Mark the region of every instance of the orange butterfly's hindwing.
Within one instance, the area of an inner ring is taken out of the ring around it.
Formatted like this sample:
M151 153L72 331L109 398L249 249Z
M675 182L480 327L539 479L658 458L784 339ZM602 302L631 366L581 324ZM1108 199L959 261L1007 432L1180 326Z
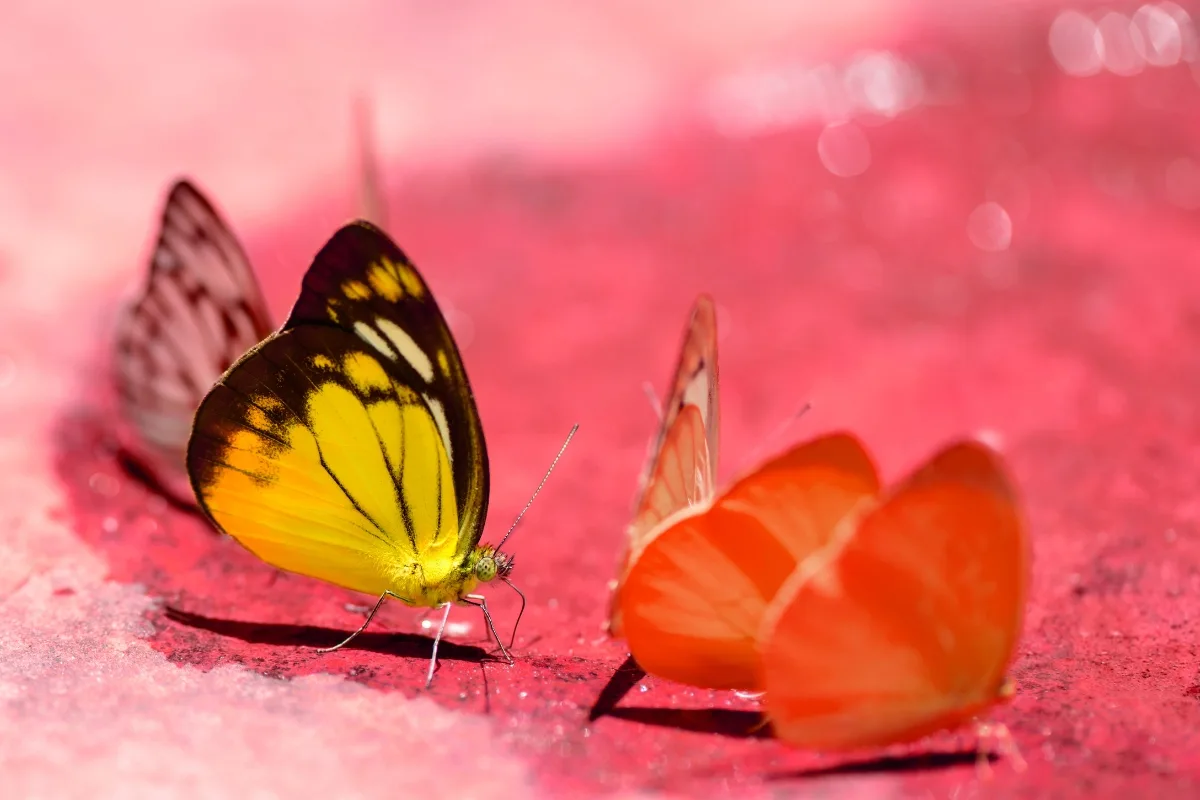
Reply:
M964 442L944 449L874 506L843 521L830 548L795 571L776 595L759 629L760 685L765 691L765 709L779 738L794 745L824 750L843 750L903 743L966 722L1012 693L1006 675L1020 633L1029 577L1028 539L1016 494L997 456L978 442Z

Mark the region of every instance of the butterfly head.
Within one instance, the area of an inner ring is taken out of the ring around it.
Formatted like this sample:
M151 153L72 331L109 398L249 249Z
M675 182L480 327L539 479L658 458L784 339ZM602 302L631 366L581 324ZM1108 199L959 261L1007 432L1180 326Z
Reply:
M514 567L514 560L512 556L496 551L491 545L481 545L475 551L471 570L475 578L482 583L487 583L498 578L504 579L508 577Z

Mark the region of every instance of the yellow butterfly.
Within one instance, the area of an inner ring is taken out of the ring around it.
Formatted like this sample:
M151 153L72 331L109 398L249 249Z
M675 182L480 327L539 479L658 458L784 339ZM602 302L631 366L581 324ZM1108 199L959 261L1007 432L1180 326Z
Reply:
M380 230L361 220L341 228L318 254L304 277L301 293L283 327L244 355L210 390L197 411L187 454L188 472L201 508L219 528L272 566L379 597L362 626L330 651L346 644L363 631L388 596L415 607L446 608L434 645L426 686L432 681L440 639L453 602L478 606L504 657L512 664L478 586L498 578L521 594L509 580L513 558L499 550L513 529L495 546L480 544L489 494L488 458L480 419L457 346L426 284L403 252Z

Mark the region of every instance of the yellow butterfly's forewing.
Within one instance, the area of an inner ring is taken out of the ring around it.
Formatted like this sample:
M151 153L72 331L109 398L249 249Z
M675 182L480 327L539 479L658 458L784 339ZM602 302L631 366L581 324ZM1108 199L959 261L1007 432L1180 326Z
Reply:
M305 276L302 291L283 329L314 325L324 328L332 325L354 335L373 352L395 381L417 393L433 415L450 463L460 526L457 556L464 559L480 540L488 503L488 459L479 416L459 351L438 307L415 267L392 241L374 226L360 222L343 227L322 250Z
M429 293L399 249L375 228L357 223L341 230L318 256L305 279L304 289L285 327L235 364L211 391L198 411L187 460L199 503L220 527L265 561L280 568L374 595L389 590L415 605L434 605L459 598L476 585L465 561L479 540L487 498L486 459L481 428L456 348ZM337 307L340 320L331 326L328 311Z

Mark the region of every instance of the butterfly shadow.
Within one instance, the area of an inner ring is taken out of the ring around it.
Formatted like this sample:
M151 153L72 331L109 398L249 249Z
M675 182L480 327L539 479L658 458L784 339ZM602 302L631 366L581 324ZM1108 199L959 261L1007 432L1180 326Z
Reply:
M618 704L632 688L645 678L647 673L637 664L632 655L629 655L621 665L615 671L597 697L588 713L588 721L593 722L603 716L612 714Z
M929 772L971 765L979 766L981 762L991 764L999 759L993 752L982 755L973 750L922 753L898 756L882 756L771 774L766 777L771 781L782 781L848 775L859 775L883 773L906 773Z
M683 731L718 735L730 738L747 739L769 739L773 737L772 730L760 713L747 710L723 709L683 709L652 707L621 707L608 712L610 717L652 726L670 728Z
M246 622L204 616L168 606L165 610L166 618L175 623L253 644L315 648L328 647L344 639L349 631L317 626L280 623ZM429 659L433 640L425 635L402 632L368 632L358 635L342 649L364 651L393 656ZM477 646L460 644L443 639L439 645L438 659L481 663L495 659L488 651Z
M685 709L650 707L617 707L625 695L646 676L646 672L638 665L631 655L617 669L601 691L588 714L588 721L593 722L604 716L659 727L666 727L692 732L714 734L735 738L770 738L772 734L769 724L765 724L761 714L753 711L729 709Z
M117 449L115 456L118 465L127 476L141 484L150 492L160 497L173 509L192 515L199 519L205 519L203 512L191 501L180 497L169 489L155 477L152 471L131 451L122 447Z

